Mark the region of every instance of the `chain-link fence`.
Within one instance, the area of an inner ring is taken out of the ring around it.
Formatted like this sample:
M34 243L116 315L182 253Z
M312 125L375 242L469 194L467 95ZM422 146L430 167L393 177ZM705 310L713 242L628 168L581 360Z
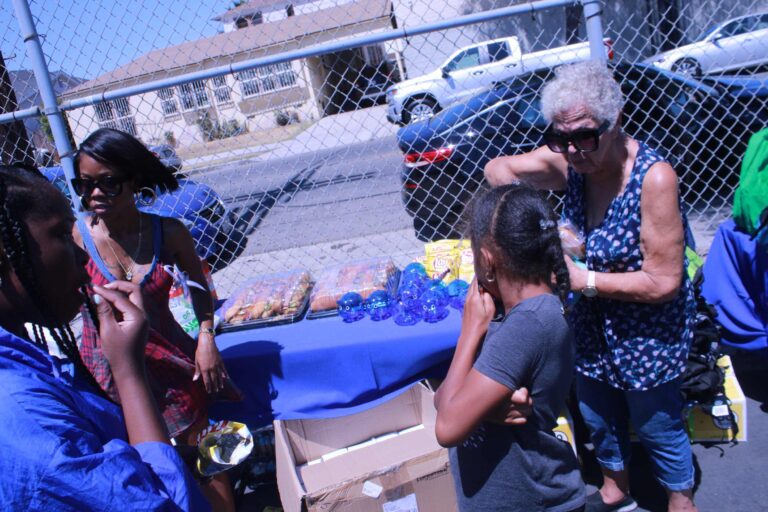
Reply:
M198 252L214 266L216 286L224 296L249 276L300 267L315 271L334 263L371 256L388 256L403 264L423 253L423 241L461 235L463 209L481 184L483 166L492 158L536 148L546 125L539 111L538 92L554 66L587 58L598 49L615 69L627 99L623 123L628 134L647 141L665 153L679 173L693 228L704 252L715 228L730 212L730 203L748 136L767 124L768 0L622 0L611 2L546 1L511 5L493 0L304 0L232 2L221 0L143 1L111 0L58 2L3 0L1 13L6 23L0 36L0 94L3 161L33 160L66 191L70 150L99 127L112 127L136 136L183 176L181 192L159 198L163 214L184 219L197 243ZM29 6L49 72L49 85L64 113L68 133L53 139L59 125L53 105L45 105L35 77L43 71L28 52L35 42L18 22L20 8Z

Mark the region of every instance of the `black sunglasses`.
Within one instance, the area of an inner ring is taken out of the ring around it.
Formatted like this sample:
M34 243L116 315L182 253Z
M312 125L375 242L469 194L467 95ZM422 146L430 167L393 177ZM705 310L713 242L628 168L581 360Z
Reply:
M84 178L76 178L71 180L72 187L77 195L83 197L89 197L95 188L99 188L107 197L113 198L119 196L122 192L122 184L128 179L121 177L109 175L95 180Z
M551 129L544 133L544 140L548 148L555 153L567 153L570 145L580 152L589 152L596 151L599 146L599 138L604 132L608 130L610 124L607 120L599 127L595 129L579 129L569 133L563 133Z

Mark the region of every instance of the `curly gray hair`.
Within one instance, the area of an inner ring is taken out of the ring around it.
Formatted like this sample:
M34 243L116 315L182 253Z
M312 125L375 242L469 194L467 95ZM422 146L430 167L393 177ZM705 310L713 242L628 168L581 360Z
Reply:
M594 59L573 64L561 66L555 70L555 77L544 86L541 97L542 112L546 120L551 123L554 117L561 113L574 108L583 107L600 123L607 121L611 127L615 124L624 104L624 97L618 84L614 79L611 71L601 62Z

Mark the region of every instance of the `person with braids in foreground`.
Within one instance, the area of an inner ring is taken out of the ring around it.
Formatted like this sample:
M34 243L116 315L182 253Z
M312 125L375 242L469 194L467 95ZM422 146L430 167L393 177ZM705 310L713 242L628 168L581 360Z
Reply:
M72 239L73 216L67 199L45 179L20 168L0 167L0 368L0 501L4 510L44 511L48 512L122 510L163 511L202 511L211 509L168 438L162 418L155 405L145 373L144 357L147 329L140 288L127 282L116 282L89 290L89 277L84 267L88 257ZM108 400L85 368L69 323L86 301L103 338L103 347L121 397L121 407ZM66 359L49 356L43 331L49 333ZM26 322L36 326L30 338L25 327Z
M471 210L470 227L476 277L468 290L457 347L447 376L434 397L437 410L436 435L440 445L451 446L450 459L460 511L563 511L582 510L585 500L585 491L577 460L569 444L558 439L553 432L571 386L574 363L573 336L564 316L564 308L569 282L558 233L555 214L538 192L527 186L508 185L489 191L476 200ZM525 424L512 426L486 421L493 411L510 403L513 393L527 387L533 400L533 410ZM495 321L496 300L503 306L504 317Z
M621 129L622 93L610 70L602 62L590 61L557 68L556 77L545 85L541 98L542 112L552 126L544 136L546 145L528 153L498 158L488 162L484 173L492 187L520 180L540 189L565 191L563 212L586 241L586 268L580 268L567 258L571 285L581 295L570 316L576 338L576 390L580 410L588 428L603 477L602 488L587 498L587 512L629 511L638 507L629 490L630 424L650 456L656 477L669 494L668 511L673 512L696 510L693 500L694 473L691 447L682 420L683 404L679 385L692 339L696 305L692 286L686 272L685 234L689 232L674 170L652 147L625 134Z

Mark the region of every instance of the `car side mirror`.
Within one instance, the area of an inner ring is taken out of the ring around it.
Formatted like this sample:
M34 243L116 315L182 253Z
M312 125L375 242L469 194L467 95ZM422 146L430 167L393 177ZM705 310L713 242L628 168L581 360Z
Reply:
M447 79L448 78L450 77L450 72L445 68L441 68L441 73L442 77Z

